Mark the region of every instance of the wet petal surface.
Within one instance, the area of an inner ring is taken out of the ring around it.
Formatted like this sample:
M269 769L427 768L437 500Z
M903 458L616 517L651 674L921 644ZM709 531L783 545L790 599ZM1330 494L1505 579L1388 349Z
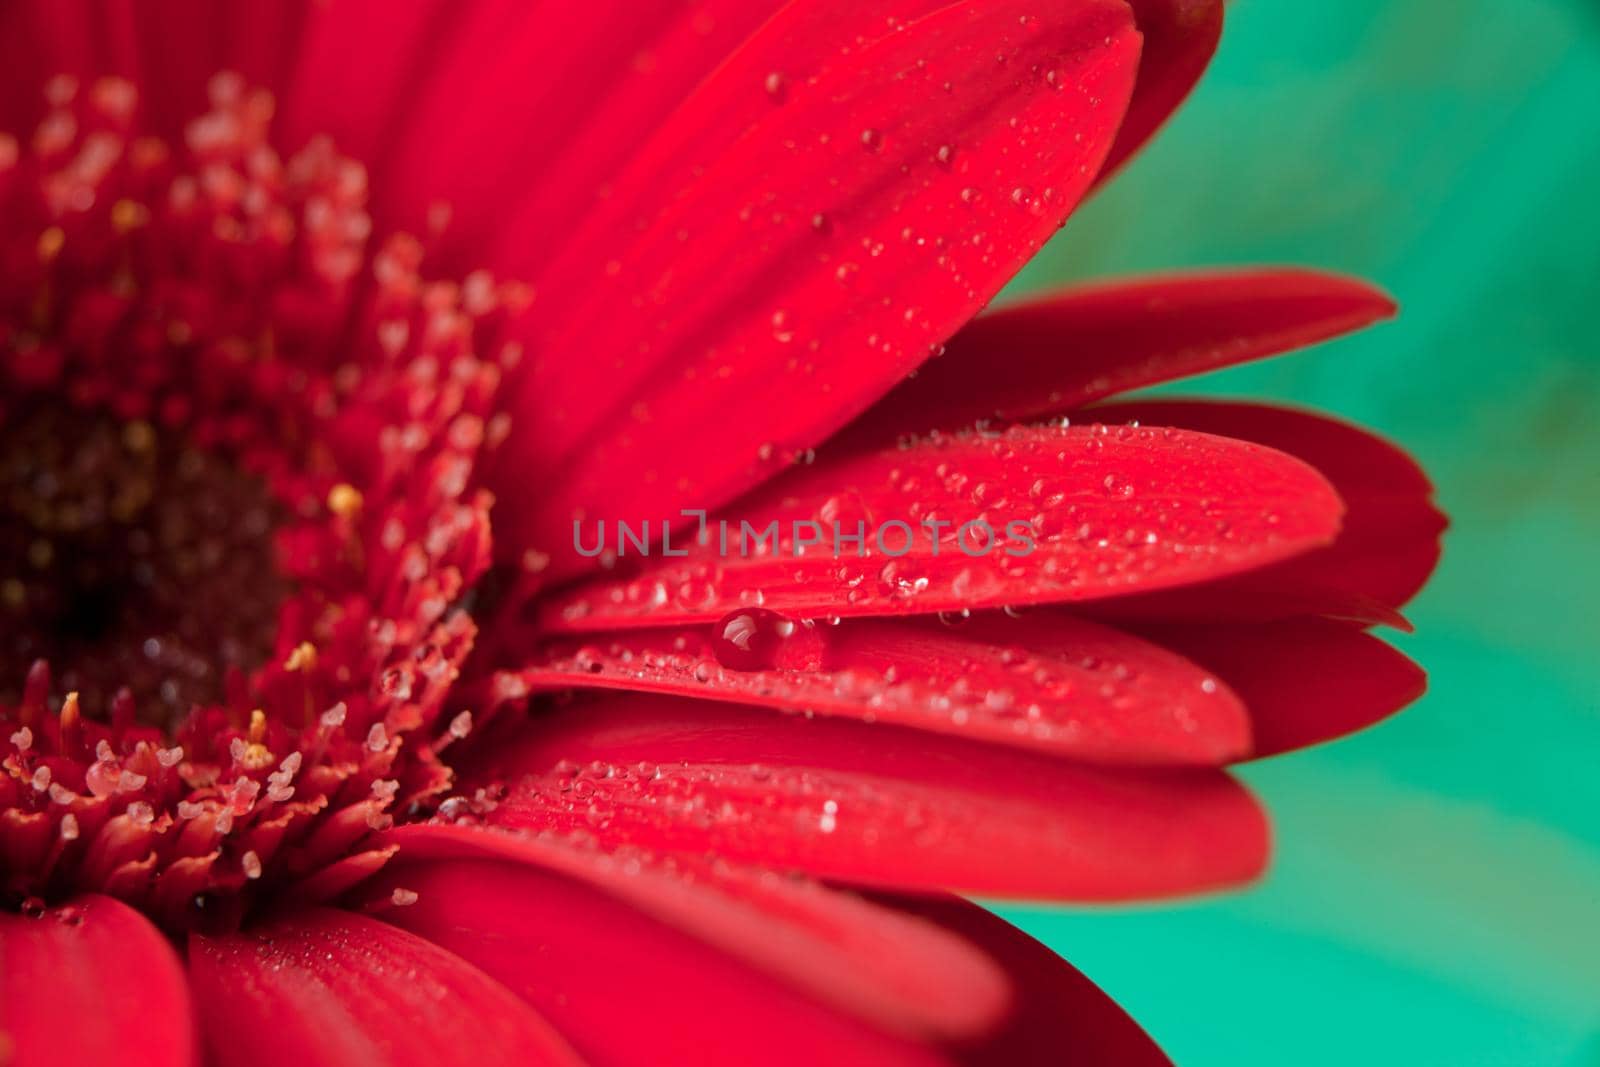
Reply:
M1165 625L1146 629L1146 635L1214 670L1247 706L1252 734L1250 757L1260 758L1329 741L1378 723L1419 698L1426 688L1426 675L1418 665L1378 638L1344 622L1321 618L1302 618L1263 623Z
M589 827L525 817L529 809L502 804L488 815L489 827L465 823L412 824L395 829L389 837L412 859L496 859L529 865L582 883L849 1014L901 1033L926 1036L971 1034L987 1028L1002 1015L1010 995L1004 977L984 955L933 926L903 917L854 895L805 879L700 854L673 854L599 839Z
M953 338L945 355L924 365L846 431L849 440L880 441L898 434L957 429L988 419L1016 421L1063 413L1115 394L1297 349L1365 327L1396 312L1393 300L1363 281L1291 268L1199 272L1093 283L1027 299L980 316Z
M364 904L388 920L454 952L506 985L554 1022L588 1062L599 1067L630 1067L643 1063L690 1063L738 1067L755 1062L798 1066L828 1063L927 1065L942 1061L929 1046L874 1029L849 1012L835 1010L771 975L582 881L531 863L463 859L397 865L362 893ZM618 1004L627 1005L627 1022L619 1026Z
M1433 503L1433 487L1415 461L1396 446L1363 429L1325 415L1295 409L1248 403L1152 400L1108 405L1090 409L1100 419L1157 421L1257 443L1298 457L1326 476L1348 508L1334 543L1306 555L1200 589L1168 591L1097 605L1095 610L1121 618L1253 621L1319 614L1362 622L1409 626L1398 612L1424 584L1438 562L1446 518Z
M456 955L384 922L342 910L304 909L280 921L232 935L190 938L189 962L210 1062L236 1067L266 1067L291 1063L313 1067L433 1067L437 1065L575 1065L581 1062L549 1024L509 990Z
M797 617L891 615L1105 598L1205 581L1264 566L1332 542L1339 528L1342 504L1320 473L1295 458L1254 444L1182 430L1124 426L1051 424L936 436L803 469L753 495L704 528L705 543L671 549L685 558L662 558L657 523L655 554L635 578L593 582L547 602L540 619L550 629L576 631L715 620L739 608L760 607ZM622 551L621 568L631 565L618 523L598 521L566 531L586 551L607 535Z
M706 702L627 695L580 703L542 716L540 728L502 747L490 779L504 782L510 791L488 818L497 824L589 834L609 847L634 846L695 857L709 853L859 884L1039 899L1108 900L1152 897L1235 885L1259 873L1267 848L1265 821L1251 796L1222 772L1207 770L1103 770L889 725L791 715Z
M997 613L970 618L958 612L943 618L799 623L763 609L744 609L711 624L620 632L548 641L522 676L533 688L594 687L659 692L890 723L1096 762L1158 764L1219 763L1249 751L1249 723L1243 704L1209 671L1140 638L1055 612L1037 611L1015 618Z
M606 512L635 520L686 505L714 507L780 470L864 408L974 314L1066 218L1100 165L1130 89L1138 40L1121 0L1074 0L1066 5L1006 0L952 4L870 42L770 102L768 115L663 200L655 171L638 206L623 195L571 240L577 259L552 263L532 309L535 335L519 386L521 412L506 446L506 486L498 493L504 530L554 557L557 571L584 564L571 550L572 518Z
M0 910L0 1058L11 1067L60 1067L64 1064L114 1063L128 1067L182 1067L195 1062L190 997L183 969L165 938L148 920L114 898L88 894L32 917Z

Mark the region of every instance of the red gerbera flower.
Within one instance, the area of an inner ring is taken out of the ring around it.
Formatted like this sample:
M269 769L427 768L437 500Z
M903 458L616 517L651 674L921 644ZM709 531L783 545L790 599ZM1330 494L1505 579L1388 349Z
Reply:
M1244 271L1125 282L1057 294L964 324L1185 95L1215 46L1221 0L688 1L594 4L80 2L0 8L0 497L0 1061L15 1063L882 1063L1160 1060L1149 1040L1086 980L1036 943L948 893L1105 901L1211 889L1250 879L1267 852L1263 815L1220 766L1335 736L1392 712L1420 691L1421 673L1362 628L1392 621L1432 568L1440 524L1422 474L1396 449L1321 416L1249 405L1099 401L1127 389L1311 343L1383 318L1392 305L1364 284L1302 271Z

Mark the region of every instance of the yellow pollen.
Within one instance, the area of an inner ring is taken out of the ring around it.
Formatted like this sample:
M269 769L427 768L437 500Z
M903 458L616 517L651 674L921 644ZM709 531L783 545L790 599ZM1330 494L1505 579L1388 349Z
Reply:
M75 725L80 716L79 701L79 694L76 690L67 693L64 699L59 717L61 727L65 729Z
M62 229L56 226L51 226L41 233L37 243L37 254L42 263L53 261L60 252L65 242L65 235Z
M143 205L129 199L121 199L114 204L111 216L113 226L122 234L144 226L149 221L149 210Z
M260 770L275 763L274 754L263 744L267 726L267 720L263 710L255 708L252 712L248 732L248 739L243 755L239 759L240 765L249 770Z
M330 489L327 498L327 505L330 511L343 518L352 518L359 512L363 504L362 493L347 483L339 483Z
M316 648L309 642L302 642L294 648L286 659L284 665L285 670L293 672L308 671L315 667L318 659ZM260 715L259 711L253 715Z
M149 423L142 420L133 420L124 425L122 432L122 436L125 446L132 451L139 452L147 452L155 446L155 432Z

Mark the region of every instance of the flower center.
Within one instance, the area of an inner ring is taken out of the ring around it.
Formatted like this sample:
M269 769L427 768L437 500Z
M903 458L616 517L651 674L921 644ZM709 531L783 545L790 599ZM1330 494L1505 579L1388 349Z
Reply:
M0 423L0 623L0 705L20 701L29 664L41 659L51 662L60 691L78 691L85 713L102 715L119 689L127 687L146 722L169 728L194 705L219 702L228 671L254 671L272 652L277 613L288 586L274 564L271 538L281 516L263 484L225 459L141 420L124 421L47 402L22 408Z
M146 135L136 91L120 79L50 82L49 113L30 137L0 130L0 568L0 907L29 910L85 892L111 893L170 930L237 923L283 902L328 900L381 866L395 849L380 836L395 821L481 802L459 794L446 755L480 724L526 697L515 676L466 669L478 632L466 605L491 563L490 494L474 482L478 462L509 432L497 393L521 349L510 323L529 295L478 270L455 282L424 277L425 242L398 232L374 237L363 168L321 137L282 157L271 141L272 96L223 73L210 82L211 107L172 141Z

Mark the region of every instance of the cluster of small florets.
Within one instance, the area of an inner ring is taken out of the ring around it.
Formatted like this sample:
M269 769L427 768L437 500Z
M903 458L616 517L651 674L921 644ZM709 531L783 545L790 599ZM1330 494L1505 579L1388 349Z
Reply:
M0 903L19 904L88 889L111 893L174 925L203 913L234 919L261 886L316 899L331 895L383 862L390 850L371 839L399 813L429 810L452 780L438 753L473 727L456 684L477 632L461 601L489 566L488 494L474 484L475 465L508 431L495 403L502 375L519 353L504 329L524 295L480 272L456 284L422 278L423 244L400 235L374 243L363 167L316 140L285 159L270 143L273 97L224 74L210 84L211 110L188 125L180 145L140 134L138 96L127 81L51 82L46 115L28 140L0 133L0 442L24 409L88 412L216 456L261 486L276 508L271 537L282 600L266 607L276 620L260 663L215 664L216 693L177 709L165 695L122 688L94 708L57 684L61 663L0 663ZM229 589L192 591L197 612L230 611ZM158 484L143 509L167 507Z

